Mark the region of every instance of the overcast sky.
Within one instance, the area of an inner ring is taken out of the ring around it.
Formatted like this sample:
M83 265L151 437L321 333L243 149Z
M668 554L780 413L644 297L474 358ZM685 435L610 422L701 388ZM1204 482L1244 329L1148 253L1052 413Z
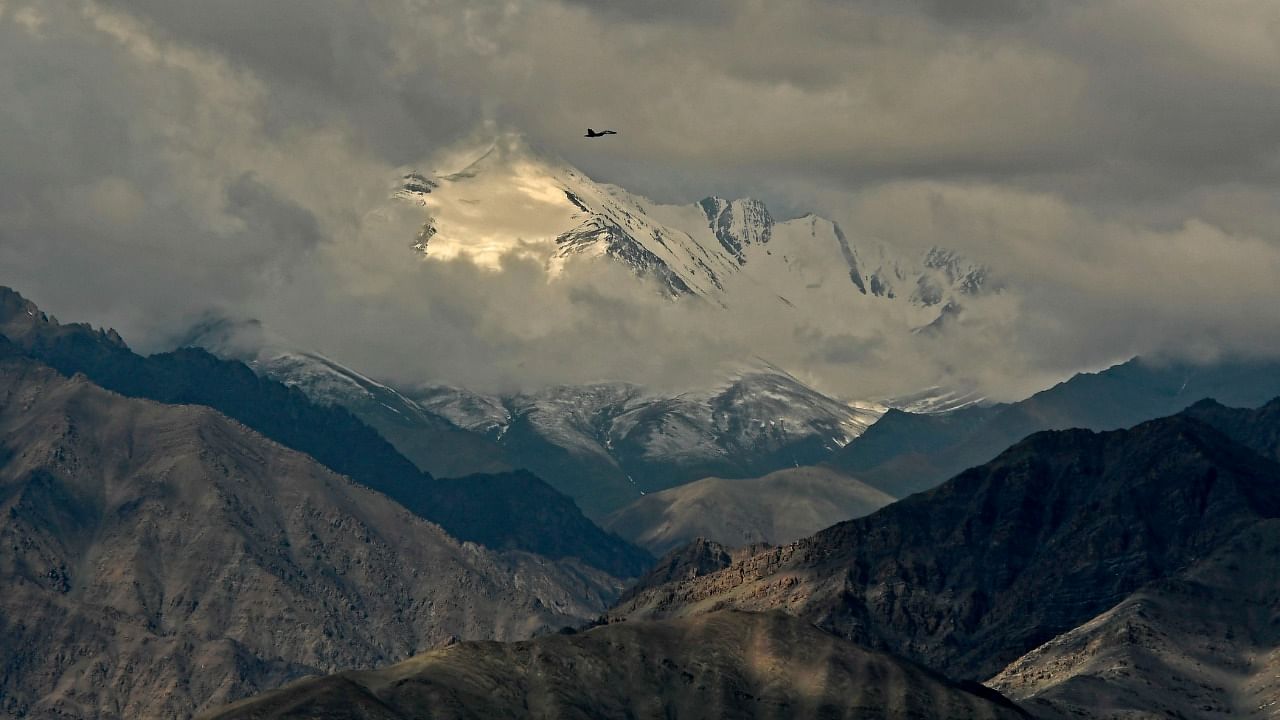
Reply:
M534 269L515 262L500 279L464 265L427 267L403 257L414 221L385 203L403 167L427 168L488 135L515 130L591 175L663 201L690 202L709 194L762 197L780 215L813 211L839 221L848 233L907 248L947 245L993 267L1008 282L1008 299L982 334L937 347L885 345L841 369L817 368L816 382L842 394L875 394L929 381L979 383L995 396L1017 396L1055 378L1139 353L1280 355L1280 4L1273 0L1032 2L1021 0L698 0L217 0L0 0L0 283L10 284L61 318L117 327L136 348L156 349L208 313L261 318L293 339L386 378L497 387L606 378L700 380L688 370L755 353L803 360L804 333L736 327L641 363L616 348L659 340L676 324L671 307L622 293L606 270L550 290ZM582 143L586 125L622 131L608 143Z

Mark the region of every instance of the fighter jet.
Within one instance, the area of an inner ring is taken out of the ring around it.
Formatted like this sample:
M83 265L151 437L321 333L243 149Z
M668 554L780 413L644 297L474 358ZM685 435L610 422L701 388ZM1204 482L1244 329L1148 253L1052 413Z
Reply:
M590 138L601 137L607 135L617 134L617 132L612 130L606 130L598 131L588 128L584 137Z

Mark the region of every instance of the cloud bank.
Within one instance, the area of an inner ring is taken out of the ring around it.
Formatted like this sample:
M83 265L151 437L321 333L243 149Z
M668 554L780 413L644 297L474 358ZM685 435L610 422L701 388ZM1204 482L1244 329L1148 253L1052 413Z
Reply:
M841 395L875 396L935 383L976 384L995 396L1017 396L1071 372L1139 353L1280 355L1280 38L1280 6L1264 0L1048 3L1008 0L973 3L804 0L795 3L541 0L394 0L369 6L335 1L0 0L0 282L13 285L61 317L115 326L141 349L158 349L209 313L258 318L290 339L380 376L403 382L447 382L487 389L612 378L678 385L702 382L729 364L765 357ZM952 247L994 267L1008 285L944 338L925 339L853 319L841 324L757 307L733 317L671 305L600 266L549 286L537 267L511 257L499 275L464 263L415 263L407 250L421 217L386 202L403 167L438 168L479 138L512 128L601 179L668 202L690 202L708 194L762 196L777 213L813 211L839 221L848 233L905 248ZM582 144L585 125L617 127L621 142Z

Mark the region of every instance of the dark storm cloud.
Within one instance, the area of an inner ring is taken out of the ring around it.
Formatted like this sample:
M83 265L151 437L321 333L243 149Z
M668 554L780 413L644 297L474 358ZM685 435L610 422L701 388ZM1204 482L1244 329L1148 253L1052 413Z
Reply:
M800 175L818 170L857 186L889 179L937 177L995 179L1086 191L1113 177L1105 193L1174 193L1214 180L1274 181L1279 87L1275 72L1277 12L1275 4L1239 2L1213 6L1200 3L899 3L818 1L749 7L715 30L668 31L659 37L639 33L652 59L624 64L637 77L592 89L596 102L632 90L648 71L677 78L683 69L691 80L664 90L638 111L644 151L678 148L699 163L746 163L764 173L785 169ZM625 27L610 32L614 40L630 35ZM672 104L691 111L669 114Z
M473 128L480 112L475 99L452 93L428 44L418 63L403 66L393 31L395 5L363 7L343 3L282 0L265 3L243 0L213 3L171 2L163 0L105 0L103 5L139 18L159 36L200 47L256 74L271 85L263 130L281 132L297 126L340 124L394 163L421 155L443 142L457 139Z
M262 183L252 173L245 173L229 184L226 189L226 210L228 214L243 221L245 225L270 238L290 256L311 251L322 241L322 232L315 216L308 210L290 199L282 197L270 187Z
M1019 21L1048 10L1049 5L1041 0L819 0L836 6L840 5L870 9L885 13L922 13L943 22L970 23ZM683 0L566 0L567 4L578 6L609 17L628 20L673 22L682 24L716 22L725 22L738 14L752 12L753 3L728 0L706 0L698 2ZM804 12L809 8L800 3L793 12Z
M676 2L672 0L393 0L372 4L327 0L0 0L0 281L18 287L62 316L119 326L136 344L158 346L210 312L259 317L309 345L388 376L506 385L616 377L689 380L727 358L767 354L848 392L942 379L1015 393L1071 371L1141 352L1280 352L1280 283L1280 6L1269 0L1045 3L1015 0L836 0ZM659 302L603 270L550 286L538 269L513 260L501 276L460 265L422 266L404 254L422 219L385 203L403 166L433 167L464 145L512 128L605 181L669 201L689 202L705 195L763 195L775 210L815 210L841 221L848 235L910 248L951 246L992 265L1008 279L1008 294L973 307L941 339L896 338L888 327L795 327L795 317L763 309L745 326ZM628 347L653 345L673 331L697 338L660 358L638 358ZM618 127L618 142L584 144L585 125Z

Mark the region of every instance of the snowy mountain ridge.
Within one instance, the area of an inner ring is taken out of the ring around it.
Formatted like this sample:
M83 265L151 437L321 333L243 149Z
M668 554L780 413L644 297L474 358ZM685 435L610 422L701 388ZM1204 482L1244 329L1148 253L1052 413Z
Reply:
M467 257L479 264L496 268L503 253L515 253L540 260L553 277L563 272L568 259L581 256L623 263L637 275L653 280L672 298L695 297L728 307L750 296L774 297L790 306L805 309L872 301L905 303L920 311L912 319L922 326L938 317L939 309L990 289L987 269L943 248L932 248L919 257L901 257L891 248L877 241L851 241L837 223L812 215L777 221L760 200L708 197L691 205L662 205L610 184L596 182L563 162L549 159L530 149L518 135L504 135L464 170L433 178L416 172L408 174L398 196L422 204L427 214L414 247L430 258Z
M422 407L466 429L500 438L512 423L523 417L562 447L573 447L585 452L605 453L641 440L645 455L655 458L704 453L723 455L732 447L748 450L769 439L791 443L817 434L832 449L844 446L868 428L888 408L875 402L843 402L824 395L781 373L747 373L710 389L671 395L656 394L630 383L600 383L578 386L563 386L503 397L488 396L452 387L427 387L407 393Z
M530 468L593 514L602 514L642 494L712 475L748 477L819 460L858 437L888 409L876 402L846 402L827 396L774 367L753 368L737 374L712 387L678 394L655 392L635 384L614 382L559 386L508 395L489 395L449 386L393 387L316 353L292 349L271 339L255 347L252 343L263 335L254 323L241 327L229 322L211 324L186 343L205 347L218 354L245 361L255 372L296 388L319 403L345 407L377 430L424 469L447 476L493 471L500 465Z

